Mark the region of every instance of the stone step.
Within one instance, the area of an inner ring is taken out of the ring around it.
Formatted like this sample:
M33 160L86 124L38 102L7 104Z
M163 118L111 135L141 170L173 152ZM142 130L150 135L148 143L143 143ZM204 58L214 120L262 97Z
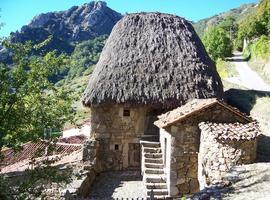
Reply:
M168 195L168 190L166 189L147 189L147 195L149 195L150 196L152 192L154 195L154 197L162 195L163 196Z
M162 200L171 199L171 197L170 199L168 195L156 195L155 197L154 195L154 200ZM151 200L151 199L150 195L147 195L147 200Z
M165 183L147 183L146 185L146 189L167 189L167 184Z
M143 149L144 151L144 153L161 153L161 148L159 148L147 147Z
M156 169L150 168L146 168L145 171L146 174L164 174L164 170L162 169Z
M159 164L163 164L163 159L151 158L145 158L144 163L147 164L154 163Z
M162 153L144 153L144 157L147 158L162 158Z
M163 169L163 164L157 163L150 163L152 164L148 163L145 163L145 168L159 169Z
M141 144L145 147L153 147L157 148L160 147L160 142L157 142L143 141L141 139L140 144Z
M144 178L145 183L166 183L164 175L149 174L145 174L143 178Z

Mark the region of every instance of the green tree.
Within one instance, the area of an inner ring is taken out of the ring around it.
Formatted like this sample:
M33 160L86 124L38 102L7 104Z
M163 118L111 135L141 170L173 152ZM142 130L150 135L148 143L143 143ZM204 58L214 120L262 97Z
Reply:
M267 59L269 57L270 53L270 42L268 37L264 35L262 35L256 42L251 45L250 44L250 48L252 56L263 59Z
M262 35L269 35L270 33L270 1L268 0L263 0L258 6L255 11L255 12L251 14L242 20L239 25L239 30L238 30L236 43L238 49L241 49L243 45L243 41L245 38L249 40L260 37Z
M238 29L238 24L236 23L236 19L234 17L230 16L226 18L225 18L223 22L220 23L218 27L222 29L226 32L232 42L235 38L236 38Z
M215 61L219 58L223 59L226 57L231 56L232 50L232 43L225 30L219 27L213 27L215 28L211 28L208 32L205 33L203 38L203 42L207 51L212 59Z
M72 119L74 113L71 105L72 101L72 95L64 88L57 88L53 83L49 81L49 77L61 70L67 63L67 58L63 55L57 56L55 52L51 52L41 56L32 56L31 54L33 46L29 43L24 44L13 44L6 42L4 42L5 47L10 49L13 55L13 62L12 66L8 66L3 63L0 64L0 150L3 145L16 147L21 143L43 137L45 127L46 128L54 128L61 129L65 123L67 121Z

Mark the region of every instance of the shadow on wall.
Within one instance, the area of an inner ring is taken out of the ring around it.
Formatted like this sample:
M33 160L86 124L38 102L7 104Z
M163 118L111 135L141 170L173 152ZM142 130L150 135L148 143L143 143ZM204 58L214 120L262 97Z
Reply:
M258 97L270 97L270 92L265 91L249 90L234 89L230 89L226 91L225 92L225 100L228 104L237 108L241 111L249 115L250 113L250 112L255 104Z
M257 152L257 162L270 162L270 137L269 137L265 135L260 135L258 139Z
M263 91L249 90L234 89L230 89L225 92L225 99L228 104L232 106L236 107L243 112L249 115L251 111L256 103L256 99L262 97L270 97L270 92ZM257 162L270 162L270 137L269 137L265 135L261 135L258 139L257 152Z

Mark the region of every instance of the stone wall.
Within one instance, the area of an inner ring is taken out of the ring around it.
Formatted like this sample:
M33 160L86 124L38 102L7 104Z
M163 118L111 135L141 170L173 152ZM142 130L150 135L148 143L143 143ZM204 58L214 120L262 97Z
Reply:
M99 153L101 156L99 160L100 161L99 165L102 167L101 171L112 170L119 170L130 167L136 167L140 168L140 158L133 162L129 155L140 156L140 150L139 141L144 135L149 124L147 124L148 119L147 115L151 108L147 107L132 107L116 104L111 105L103 105L95 107L91 107L91 137L95 138L99 143ZM124 116L125 111L129 112L129 116Z
M256 158L256 140L239 140L241 141L233 140L226 140L224 141L215 139L214 136L202 130L201 135L201 140L199 158L199 172L198 176L200 184L200 189L203 189L211 184L222 183L225 179L226 174L233 166L241 164L246 164L254 162Z
M187 125L181 125L181 128L177 126L171 126L170 130L161 130L161 140L163 152L165 151L163 146L164 141L166 137L167 142L166 159L167 160L165 168L167 178L167 182L170 196L176 196L180 194L188 194L198 192L199 184L197 176L197 171L198 162L197 158L198 146L198 133L196 132L197 128Z
M162 150L163 153L167 152L166 159L170 158L168 163L167 161L165 168L169 193L170 196L174 196L194 193L199 190L198 171L198 156L200 145L200 130L198 124L203 121L207 121L224 123L231 123L236 122L247 123L248 121L237 115L225 108L217 104L189 117L184 120L173 124L160 131L160 138ZM170 142L171 145L167 145L167 149L165 150L164 143L165 139ZM171 152L169 156L167 153Z
M167 187L169 196L173 196L177 194L178 194L178 190L175 186L175 184L171 183L171 180L174 178L175 174L173 173L171 173L171 139L172 137L170 133L163 129L160 129L160 142L163 155L163 159L164 171L166 178Z
M77 167L73 168L74 173L73 171L74 176L72 177L72 181L68 184L65 187L61 192L61 199L67 199L71 200L76 199L86 198L89 194L91 190L93 182L94 182L96 177L99 173L101 171L101 167L99 166L100 162L97 161L99 161L101 156L98 151L99 147L99 142L93 139L89 139L87 140L86 140L83 147L82 156L82 163L78 163Z

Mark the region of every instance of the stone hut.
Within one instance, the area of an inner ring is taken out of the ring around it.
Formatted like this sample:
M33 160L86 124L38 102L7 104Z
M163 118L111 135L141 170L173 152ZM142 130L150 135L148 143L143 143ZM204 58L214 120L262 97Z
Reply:
M166 181L168 189L168 196L175 196L181 194L189 194L197 192L200 188L202 189L207 186L222 181L225 173L233 166L237 164L248 163L254 162L256 155L256 141L259 131L257 124L249 117L242 113L238 110L215 98L208 99L195 99L178 108L161 115L159 120L154 123L160 128L160 140Z
M190 99L199 98L223 97L223 86L214 64L208 56L202 43L189 22L182 18L173 15L157 13L139 13L127 15L118 22L113 29L102 52L99 60L92 74L87 88L83 96L83 104L91 108L91 137L99 143L99 156L97 160L100 170L120 170L126 168L140 168L142 163L140 141L159 140L159 129L153 124L158 115L182 105Z

